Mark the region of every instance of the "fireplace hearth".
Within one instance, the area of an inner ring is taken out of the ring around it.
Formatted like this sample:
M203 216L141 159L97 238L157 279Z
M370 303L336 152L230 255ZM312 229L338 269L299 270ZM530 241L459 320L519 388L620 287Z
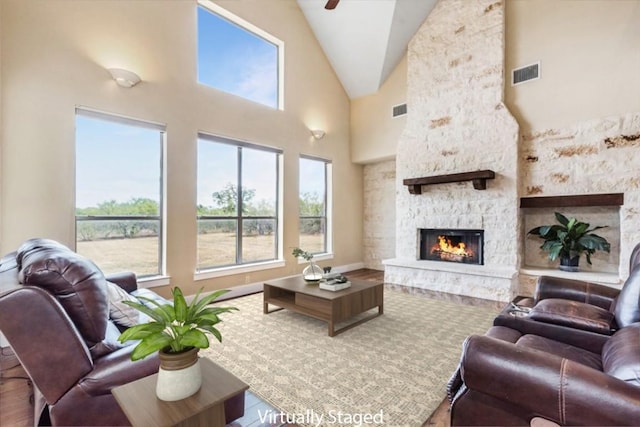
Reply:
M484 238L484 231L472 229L420 229L420 260L427 260L480 265L484 264L483 248Z

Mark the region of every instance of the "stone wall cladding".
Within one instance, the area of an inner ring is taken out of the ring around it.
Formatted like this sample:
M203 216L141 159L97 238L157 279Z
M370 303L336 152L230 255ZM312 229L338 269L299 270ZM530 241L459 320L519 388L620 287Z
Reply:
M395 257L395 211L396 183L396 160L390 160L364 166L364 251L364 263L366 268L385 270L381 260Z
M622 278L628 277L628 261L630 253L636 243L640 242L640 175L638 171L640 163L640 112L586 121L563 129L523 130L521 136L519 161L521 172L520 191L523 196L531 196L531 189L536 188L535 196L548 196L603 193L624 193L624 204L619 211L619 242L615 239L612 243L619 245L619 258L610 261L619 265L618 272ZM572 215L575 210L562 209L563 214Z
M417 228L477 228L485 230L485 266L511 267L515 272L519 263L520 230L518 200L518 125L503 103L504 67L504 6L502 2L488 1L441 0L436 6L410 43L408 53L408 104L411 109L397 149L396 258L416 260L417 254ZM470 182L425 186L421 195L410 195L402 179L472 171L490 169L496 171L496 179L487 181L487 189L483 191L474 190ZM423 286L432 286L437 281L440 290L485 298L491 297L484 289L481 296L470 286L457 286L467 281L456 273L430 271L415 273L426 281ZM510 290L510 281L496 281L485 285L493 288L493 299L503 299ZM395 280L404 275L396 272Z

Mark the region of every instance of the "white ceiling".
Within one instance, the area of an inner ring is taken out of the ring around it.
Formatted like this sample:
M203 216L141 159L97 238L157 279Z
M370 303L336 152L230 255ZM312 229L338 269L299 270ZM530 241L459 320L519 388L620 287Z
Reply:
M324 10L325 0L297 0L298 3L349 97L353 99L375 93L393 70L405 53L408 43L436 4L437 0L341 0L334 10Z

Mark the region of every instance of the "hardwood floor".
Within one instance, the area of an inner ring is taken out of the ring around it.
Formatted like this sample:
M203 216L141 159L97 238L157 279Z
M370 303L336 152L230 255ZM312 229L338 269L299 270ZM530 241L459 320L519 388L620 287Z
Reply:
M7 347L0 350L0 426L28 426L33 425L32 387L29 379L14 355Z
M0 356L0 426L8 426L17 427L33 425L32 387L24 371L8 348L1 351ZM275 427L281 424L262 422L260 418L269 411L276 412L279 411L249 391L246 396L245 403L245 416L231 423L228 427ZM417 291L410 288L394 287L406 292L419 294L433 298L449 300L453 299L469 304L495 306L496 302L479 300L426 291ZM449 406L446 398L422 426L449 427ZM362 280L379 281L384 280L384 272L370 269L362 269L346 273L349 278ZM442 390L443 400L445 397L445 390Z

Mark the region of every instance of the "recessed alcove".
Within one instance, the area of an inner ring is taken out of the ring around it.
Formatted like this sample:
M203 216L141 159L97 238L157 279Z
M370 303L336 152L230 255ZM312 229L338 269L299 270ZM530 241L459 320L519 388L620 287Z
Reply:
M591 281L616 285L620 283L620 207L624 201L623 193L609 193L603 194L539 197L522 198L520 202L523 234L523 253L520 270L520 274L534 276L547 275ZM557 224L554 212L558 212L569 218L575 217L579 220L590 224L590 228L597 226L607 226L594 232L605 238L612 245L609 253L598 251L591 256L592 265L588 264L583 254L580 260L580 271L575 273L562 272L558 268L559 260L549 261L548 254L540 249L543 240L536 236L527 235L528 231L537 226Z

